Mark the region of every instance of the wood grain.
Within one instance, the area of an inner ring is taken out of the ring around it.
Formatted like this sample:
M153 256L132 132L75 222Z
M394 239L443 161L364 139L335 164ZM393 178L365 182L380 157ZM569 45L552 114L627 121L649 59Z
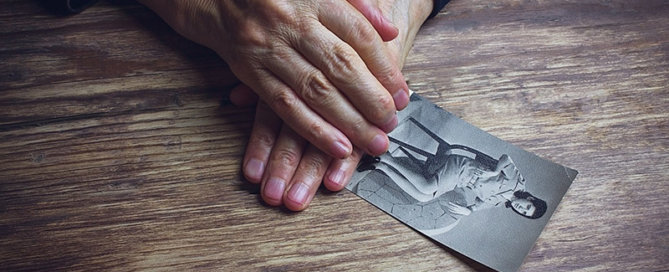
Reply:
M307 212L295 213L262 205L253 186L248 185L240 175L241 160L253 117L252 109L238 109L225 103L225 92L237 82L227 67L214 53L180 37L148 10L130 1L102 2L77 16L61 17L49 13L39 2L2 0L0 4L0 261L0 270L170 270L333 271L352 270L395 271L478 270L484 268L421 236L349 192L320 192ZM669 271L669 110L669 1L520 1L453 0L439 16L423 25L404 70L412 89L469 122L505 140L554 161L581 171L521 269L529 271Z

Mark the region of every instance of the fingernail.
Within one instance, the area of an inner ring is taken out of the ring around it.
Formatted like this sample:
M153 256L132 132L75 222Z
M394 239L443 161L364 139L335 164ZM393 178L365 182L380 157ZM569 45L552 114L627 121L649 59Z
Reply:
M295 203L299 205L303 205L306 201L308 196L309 189L305 184L301 183L296 183L298 184L293 185L290 190L288 194L288 199Z
M392 119L381 128L384 132L388 133L392 131L398 124L398 120L397 115L394 115Z
M383 134L377 134L372 140L368 146L368 151L370 155L377 156L382 154L387 150L388 144L387 140L386 139Z
M332 171L329 176L330 181L331 181L339 187L344 183L344 171L340 170L342 169L339 169Z
M334 157L341 159L345 158L350 155L350 149L344 144L338 141L334 141L333 145Z
M245 172L247 176L247 178L253 179L257 181L261 179L264 171L264 164L262 161L255 159L250 159L247 163L245 168Z
M272 200L279 201L282 199L284 190L285 190L285 183L282 179L273 177L267 181L267 184L265 184L264 191L264 196Z
M398 90L393 96L396 108L398 110L404 109L409 103L409 98L406 91L402 89Z

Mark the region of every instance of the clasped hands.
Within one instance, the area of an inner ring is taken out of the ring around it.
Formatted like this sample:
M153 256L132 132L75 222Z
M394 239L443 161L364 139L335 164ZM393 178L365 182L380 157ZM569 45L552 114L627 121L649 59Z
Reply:
M431 9L431 0L348 0L288 0L260 1L174 0L168 2L145 0L144 4L155 11L180 34L214 50L224 59L243 84L233 90L230 100L239 105L251 105L259 97L254 124L244 159L243 170L245 176L251 183L261 183L261 197L269 205L285 205L288 209L298 211L307 207L322 181L326 188L335 192L344 188L362 154L380 155L386 151L389 143L386 134L398 124L396 110L401 110L409 104L408 87L401 73L401 66L416 31ZM417 26L410 20L413 14L420 14Z

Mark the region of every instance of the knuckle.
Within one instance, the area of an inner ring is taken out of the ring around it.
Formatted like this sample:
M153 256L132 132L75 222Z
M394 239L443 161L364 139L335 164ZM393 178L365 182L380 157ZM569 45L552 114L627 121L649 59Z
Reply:
M285 48L279 47L275 47L268 51L271 58L283 63L289 63L294 60L293 59L294 56L287 50Z
M278 150L275 159L276 160L282 165L287 166L296 166L299 162L301 158L300 154L297 152L293 150L289 149L281 149L283 150Z
M308 104L313 105L323 104L329 102L332 94L332 88L326 78L319 73L309 73L304 77L303 82L303 89L302 96Z
M376 106L373 112L372 111L372 116L373 120L384 121L393 113L395 108L394 106L394 102L392 98L389 94L378 95L376 102Z
M386 64L382 67L381 67L379 72L378 73L377 77L380 82L385 86L389 86L394 84L398 84L402 78L401 72L390 64Z
M376 40L378 35L375 29L365 21L358 21L350 30L353 31L352 36L357 41L363 44L373 44Z
M380 107L383 111L387 111L391 109L392 104L394 103L393 99L390 95L389 93L383 93L385 94L381 95L377 98L377 102Z
M311 164L309 165L313 166L313 168L318 170L320 171L317 172L324 172L319 170L324 170L325 170L325 167L329 166L329 161L325 154L320 154L320 153L317 155L312 157L311 161L310 159Z
M337 43L332 48L331 52L328 57L329 57L329 68L331 72L343 77L347 78L355 68L354 59L358 56L355 52L345 44Z
M304 157L309 157L302 160L299 167L300 178L301 176L300 182L301 182L310 187L318 186L318 185L323 179L324 174L327 169L330 161L326 155L322 153L317 154L311 154Z
M276 139L275 139L274 135L267 134L265 133L256 133L258 134L254 134L252 141L252 146L259 146L267 148L271 148L274 144Z
M310 158L302 162L304 166L300 169L311 178L311 180L315 180L319 178L319 173L322 173L327 165L326 159L321 156L311 156Z
M308 126L309 132L315 140L316 139L322 139L325 134L325 129L323 125L318 122L311 122Z
M360 137L364 132L369 130L369 126L367 122L364 120L360 119L353 122L352 122L350 138L355 139L360 138Z
M271 105L274 110L278 112L285 112L290 111L295 108L295 107L297 103L297 99L292 95L288 92L283 91L276 93L271 99Z

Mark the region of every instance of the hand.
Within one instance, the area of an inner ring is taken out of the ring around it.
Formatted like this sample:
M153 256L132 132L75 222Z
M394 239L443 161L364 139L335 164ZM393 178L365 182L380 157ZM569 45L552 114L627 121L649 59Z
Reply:
M297 211L305 209L311 201L321 182L330 190L337 191L342 190L350 178L363 153L358 149L354 149L353 154L345 159L334 159L306 142L303 138L299 136L287 126L282 126L280 120L265 103L259 102L257 108L256 117L244 160L244 174L251 183L261 183L261 196L266 203L273 206L284 205L290 210Z
M466 216L470 214L471 214L471 210L465 207L463 207L452 202L447 203L447 207L450 213L462 215Z
M244 159L243 171L247 179L253 183L261 183L261 196L266 203L273 206L284 205L291 210L297 211L305 209L312 199L319 185L322 181L326 188L333 191L340 191L348 182L363 153L361 149L354 149L352 156L344 159L333 159L311 146L305 147L305 141L286 126L282 127L279 117L274 114L268 106L263 103L259 103L253 128ZM400 37L385 45L392 52L391 56L401 67L412 43L418 29L431 10L431 0L424 1L406 0L392 0L386 3L386 14L394 14L393 19L400 27ZM247 86L241 85L231 91L231 100L238 105L248 105L255 102L257 98Z
M352 153L352 143L368 153L378 155L386 151L389 143L385 132L391 131L397 124L396 110L404 108L408 103L408 88L397 64L389 57L381 36L392 37L393 27L383 26L374 28L370 22L348 2L340 0L285 0L265 1L251 0L229 1L203 0L176 0L170 1L142 0L178 32L190 39L213 49L227 62L236 76L253 91L296 132L324 152L336 158L345 158ZM366 9L373 22L382 22L383 18L370 8L371 0L351 0L357 5Z

